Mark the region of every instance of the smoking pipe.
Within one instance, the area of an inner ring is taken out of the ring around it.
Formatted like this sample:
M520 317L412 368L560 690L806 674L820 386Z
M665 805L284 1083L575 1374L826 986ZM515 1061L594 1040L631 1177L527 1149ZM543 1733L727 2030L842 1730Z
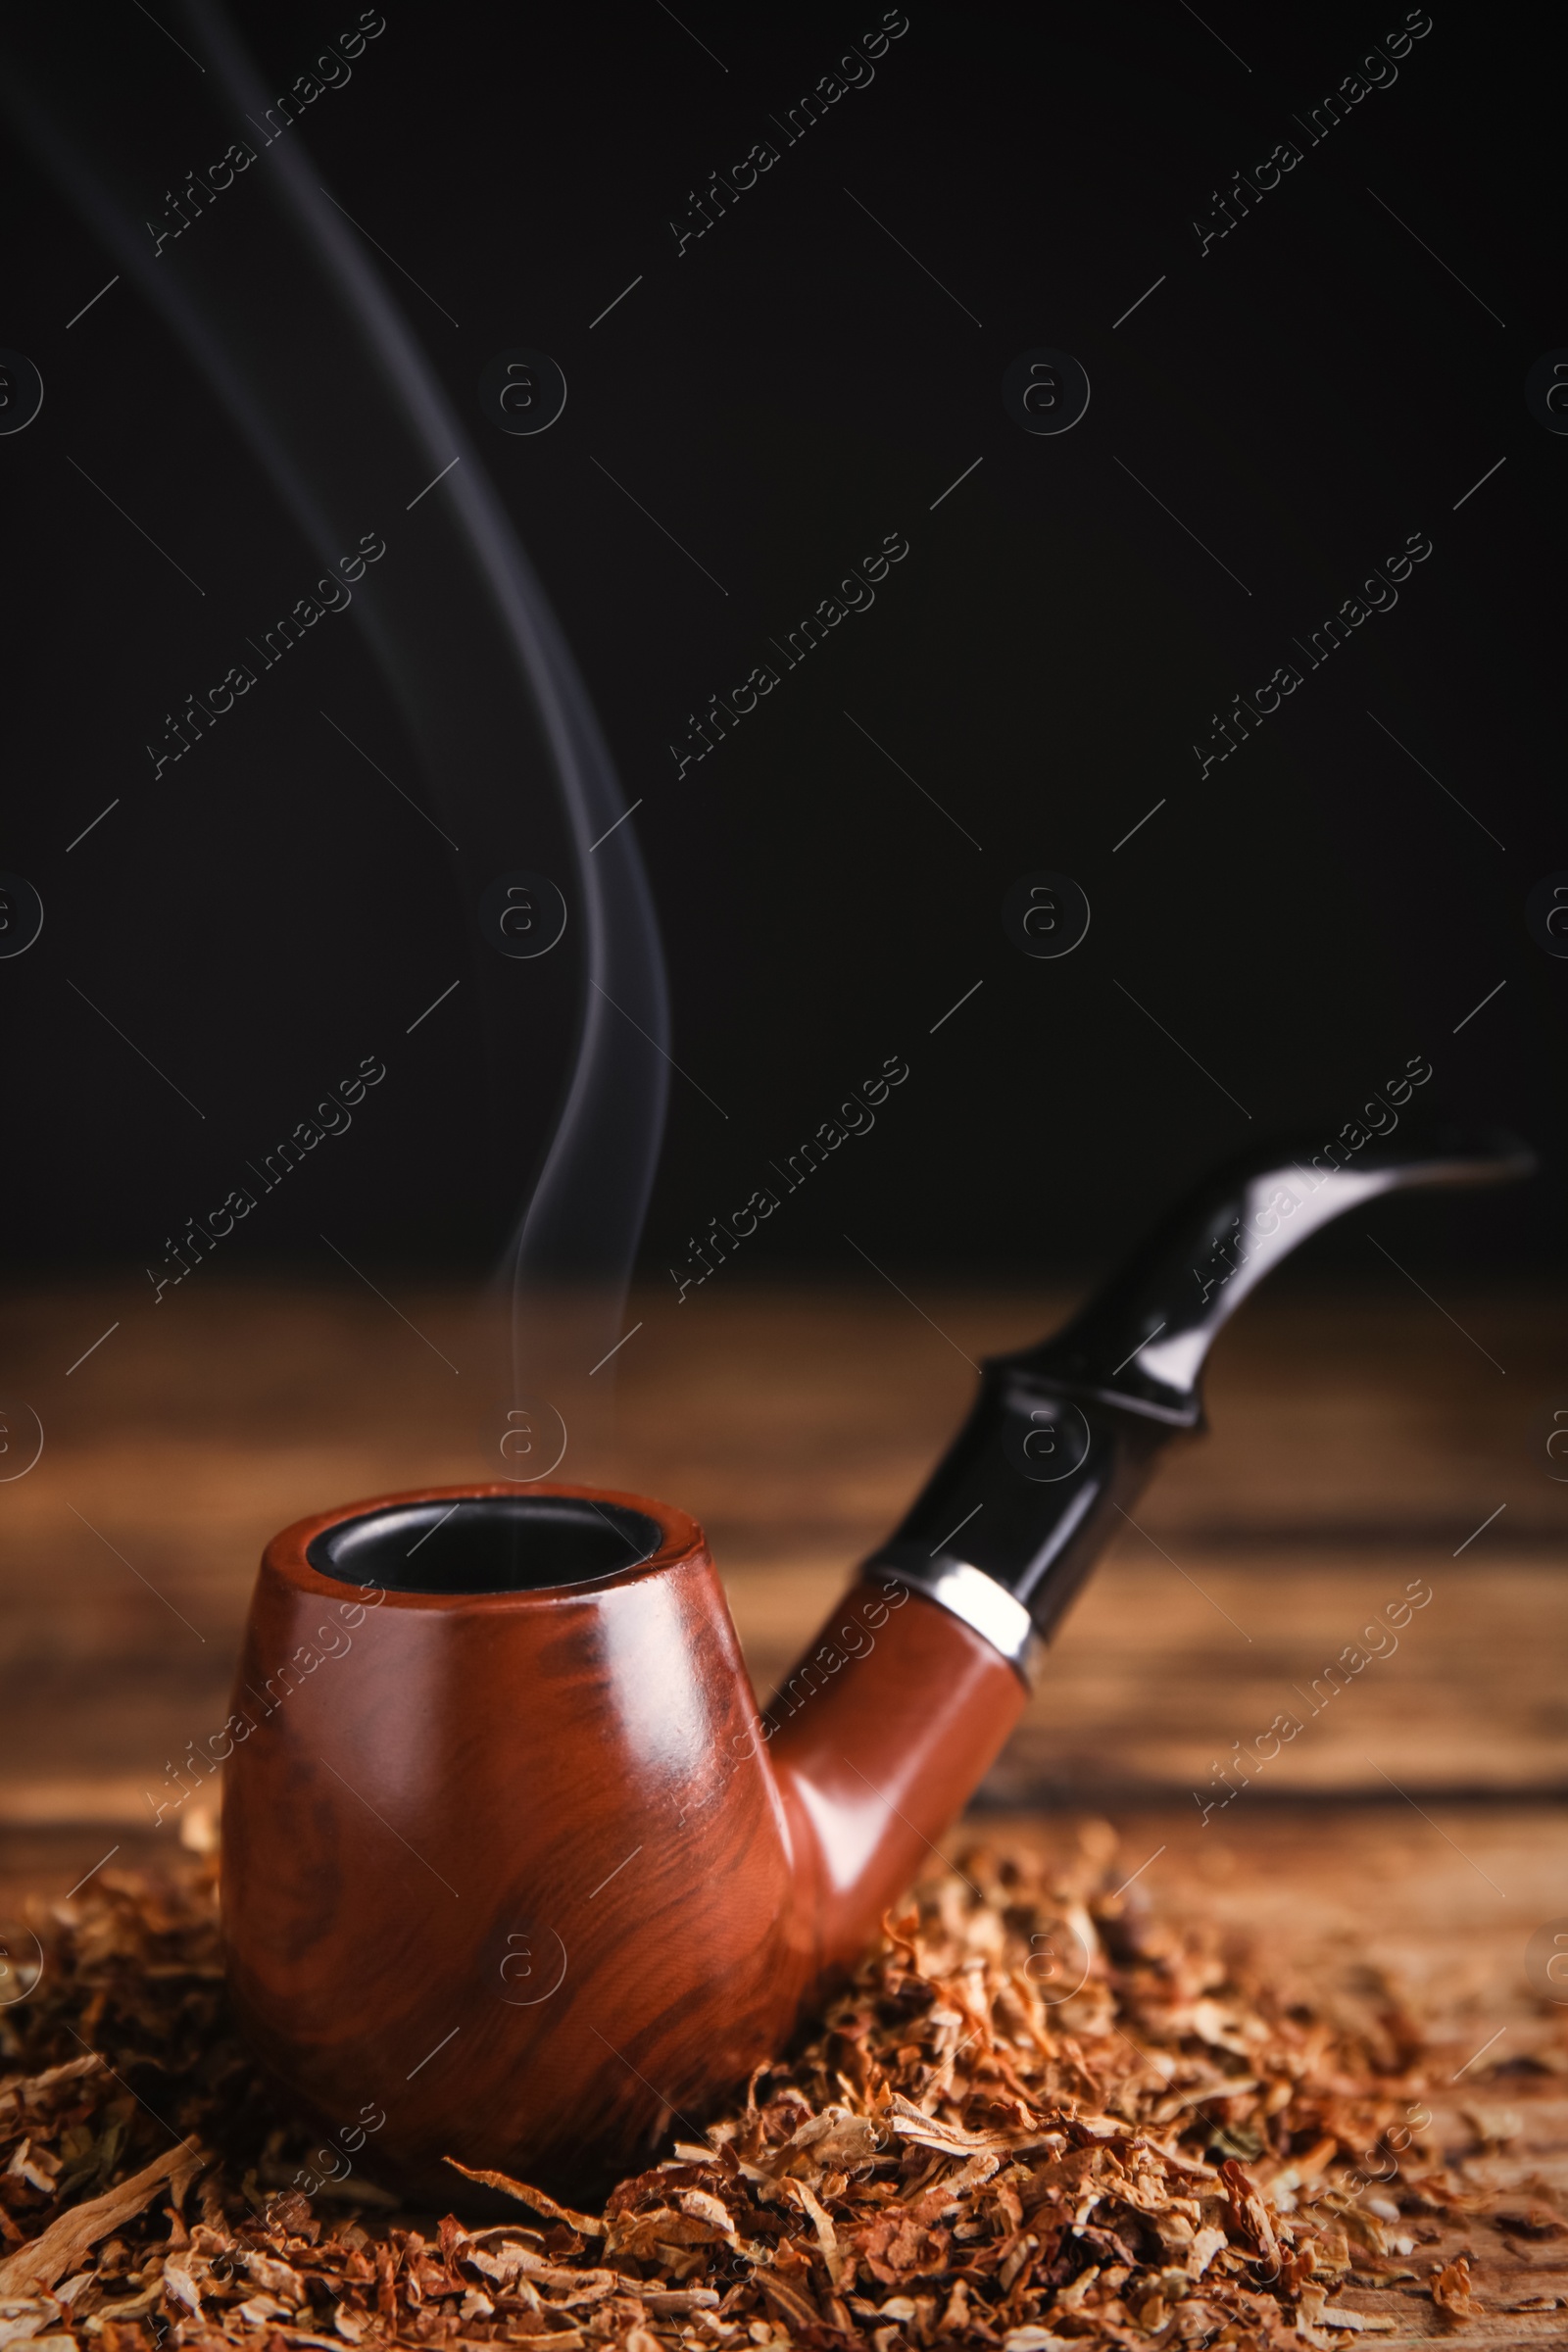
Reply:
M259 1575L229 1724L223 1821L223 1914L231 1993L252 2045L326 2132L312 2168L340 2175L368 2166L422 2202L462 2202L466 2184L444 2158L579 2196L649 2155L671 2130L694 2139L714 2101L784 2046L806 2007L851 1966L1001 1749L1026 1698L1031 1663L1167 1440L1200 1424L1200 1371L1219 1327L1267 1269L1331 1217L1403 1186L1488 1182L1528 1173L1530 1155L1508 1137L1430 1134L1419 1143L1366 1142L1350 1166L1312 1167L1276 1149L1229 1170L1186 1201L1108 1288L1046 1345L988 1362L971 1415L928 1485L760 1716L702 1529L682 1511L630 1494L501 1484L397 1494L304 1519L270 1544Z

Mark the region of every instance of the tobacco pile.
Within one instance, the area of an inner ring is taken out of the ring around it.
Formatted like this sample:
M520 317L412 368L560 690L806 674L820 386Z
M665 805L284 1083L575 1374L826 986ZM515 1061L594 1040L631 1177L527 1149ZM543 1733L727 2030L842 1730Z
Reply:
M1416 2277L1405 2213L1442 2210L1446 2178L1421 2146L1419 2034L1390 1995L1356 2013L1317 2014L1102 1888L1108 1853L1092 1840L1073 1870L984 1848L925 1885L798 2056L764 2070L699 2146L674 2142L669 2160L617 2185L601 2215L581 2215L523 2190L516 2222L470 2230L450 2217L405 2215L356 2174L310 2198L290 2185L311 2152L310 2134L274 2109L230 2027L221 1986L213 1863L155 1884L103 1872L85 1896L34 1911L44 1969L31 1992L0 2010L0 2352L151 2351L153 2346L346 2347L545 2341L554 2348L757 2345L979 2346L1338 2346L1395 2326L1356 2302L1370 2283ZM1447 2324L1474 2310L1462 2260L1420 2274ZM13 1970L34 1945L8 1938Z

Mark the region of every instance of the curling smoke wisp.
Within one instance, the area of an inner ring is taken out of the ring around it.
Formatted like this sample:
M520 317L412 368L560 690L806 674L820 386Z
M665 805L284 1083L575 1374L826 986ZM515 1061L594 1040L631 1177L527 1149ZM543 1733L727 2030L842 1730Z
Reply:
M475 445L367 248L322 189L300 123L261 146L270 96L222 12L195 4L177 21L209 75L201 101L259 151L239 194L182 241L158 252L144 224L146 163L101 116L84 130L63 88L40 87L15 59L5 70L12 118L200 370L318 560L328 564L378 516L399 522L398 544L353 611L421 763L423 792L459 854L432 843L443 896L461 903L472 970L494 986L474 917L485 885L506 868L544 866L543 839L569 885L565 952L577 959L577 1029L556 1115L499 1270L512 1301L514 1387L536 1384L546 1371L531 1343L533 1307L564 1284L596 1302L576 1331L582 1348L614 1339L662 1142L669 1067L667 991L651 894L609 750L567 645ZM454 1181L460 1183L471 1138L454 1137ZM403 519L414 491L440 474L439 487Z

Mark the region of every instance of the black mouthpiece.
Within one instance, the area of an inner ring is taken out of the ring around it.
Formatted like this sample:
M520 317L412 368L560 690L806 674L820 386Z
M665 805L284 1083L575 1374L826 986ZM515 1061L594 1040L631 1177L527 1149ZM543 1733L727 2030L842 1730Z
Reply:
M1024 1671L1036 1641L1048 1638L1149 1476L1155 1452L1175 1434L1202 1426L1200 1376L1211 1342L1242 1300L1272 1268L1324 1224L1383 1193L1419 1186L1490 1184L1523 1178L1536 1168L1534 1153L1513 1135L1409 1122L1396 1141L1397 1113L1380 1101L1381 1128L1350 1123L1335 1146L1274 1144L1224 1167L1184 1201L1102 1291L1059 1333L1029 1350L988 1360L972 1414L893 1538L867 1560L863 1573L910 1585L961 1615Z

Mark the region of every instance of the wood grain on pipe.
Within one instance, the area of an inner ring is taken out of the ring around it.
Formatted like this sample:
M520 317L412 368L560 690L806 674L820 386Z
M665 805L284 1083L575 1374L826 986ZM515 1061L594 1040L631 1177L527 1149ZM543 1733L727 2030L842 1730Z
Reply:
M777 1730L760 1718L703 1531L682 1512L633 1495L592 1495L656 1522L662 1541L648 1560L586 1584L509 1592L375 1592L318 1572L305 1555L322 1531L368 1513L517 1490L427 1490L305 1520L273 1540L264 1558L235 1689L235 1719L251 1721L225 1771L223 1914L232 1996L253 2045L325 2129L352 2134L378 2108L387 2120L359 2157L414 2194L452 2201L447 2156L585 2193L677 2126L694 2134L710 2103L785 2043L805 2003L855 1958L1002 1743L1025 1695L1018 1678L976 1634L926 1599L868 1585L848 1595L788 1684ZM529 1495L585 1495L585 1490L547 1486Z

